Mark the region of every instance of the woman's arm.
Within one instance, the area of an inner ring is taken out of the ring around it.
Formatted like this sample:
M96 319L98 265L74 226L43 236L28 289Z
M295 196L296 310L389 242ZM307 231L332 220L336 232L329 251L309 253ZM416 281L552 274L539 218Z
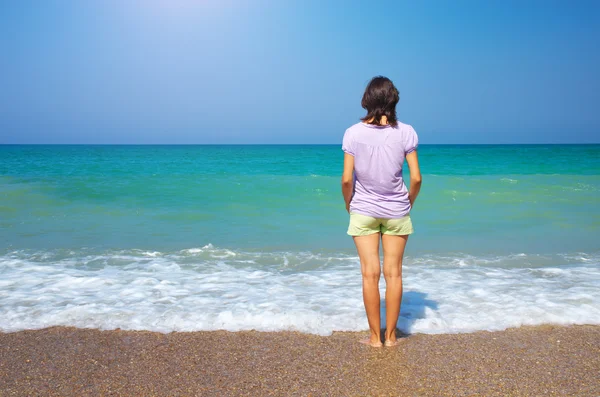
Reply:
M406 160L408 164L410 171L410 179L409 200L412 207L419 193L422 181L419 165L418 158L416 149L406 155Z
M354 156L353 156L345 152L344 157L344 165L342 179L342 191L344 199L346 205L346 209L349 213L349 208L353 193L354 185L353 177L354 169Z

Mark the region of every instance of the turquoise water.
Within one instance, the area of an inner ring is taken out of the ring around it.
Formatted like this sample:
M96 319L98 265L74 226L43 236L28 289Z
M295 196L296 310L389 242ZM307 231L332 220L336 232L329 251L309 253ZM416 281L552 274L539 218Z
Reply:
M316 333L366 329L360 296L360 273L352 241L345 233L348 221L339 187L343 155L339 145L274 146L10 146L0 146L0 288L0 317L8 319L1 329L12 330L57 325L109 328L169 330L219 329L293 329ZM493 145L487 146L423 145L418 149L424 184L412 214L416 233L410 237L405 264L405 298L400 327L411 332L459 332L480 329L497 329L529 323L593 323L600 320L600 300L594 296L600 286L600 145ZM490 318L473 315L495 310ZM45 291L45 299L34 298Z
M211 244L221 247L261 250L353 250L352 242L345 234L347 219L339 187L342 153L338 146L0 146L0 248L135 248L161 250L180 249ZM587 251L599 248L596 237L600 229L600 145L562 146L422 146L419 153L424 180L422 192L412 214L417 232L411 239L410 250L420 252L546 252Z

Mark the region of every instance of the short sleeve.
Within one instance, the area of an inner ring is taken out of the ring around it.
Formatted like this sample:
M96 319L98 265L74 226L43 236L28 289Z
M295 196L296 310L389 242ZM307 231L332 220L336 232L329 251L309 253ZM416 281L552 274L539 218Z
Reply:
M346 130L346 131L343 138L342 149L345 153L347 153L353 156L355 156L355 151L354 146L355 148L353 137L352 139L352 134L350 130Z
M418 137L416 133L416 132L412 126L409 126L405 147L405 154L408 154L416 150L418 146Z

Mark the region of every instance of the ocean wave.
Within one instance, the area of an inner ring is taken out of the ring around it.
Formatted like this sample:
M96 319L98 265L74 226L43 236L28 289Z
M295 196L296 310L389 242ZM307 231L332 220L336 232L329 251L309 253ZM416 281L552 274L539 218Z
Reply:
M7 332L60 325L84 328L146 330L163 332L210 330L248 330L273 331L290 330L325 335L335 331L359 331L368 328L362 302L359 257L342 253L296 252L254 252L215 247L210 245L171 252L148 250L116 250L99 252L90 250L11 251L0 256L0 330ZM575 253L552 255L518 253L498 256L475 256L464 253L430 254L404 258L404 294L399 328L406 333L457 333L550 323L559 324L600 324L600 318L600 253ZM386 285L381 281L382 293Z

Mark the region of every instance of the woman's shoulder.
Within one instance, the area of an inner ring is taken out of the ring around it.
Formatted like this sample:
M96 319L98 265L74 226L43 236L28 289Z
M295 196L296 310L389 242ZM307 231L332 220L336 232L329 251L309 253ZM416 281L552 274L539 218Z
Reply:
M359 122L352 125L346 129L346 132L351 131L362 130L360 129L366 128L365 124L361 122Z
M414 132L414 127L413 129L412 125L398 121L397 120L397 125L393 128L400 130L404 132Z
M364 127L361 127L362 122L361 124L360 122L353 125L352 125L346 129L344 135L344 139L350 139L354 140L355 137L360 135L360 133L363 128Z

